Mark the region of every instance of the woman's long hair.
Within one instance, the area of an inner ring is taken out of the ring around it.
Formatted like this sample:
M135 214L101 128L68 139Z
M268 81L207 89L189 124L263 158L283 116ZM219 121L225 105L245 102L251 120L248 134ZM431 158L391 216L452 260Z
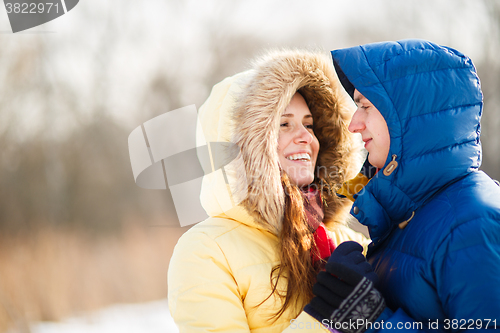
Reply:
M300 189L291 183L287 174L282 172L281 180L285 194L285 209L282 227L279 237L279 246L278 250L280 263L273 268L270 276L272 289L271 293L261 304L274 295L278 296L282 300L282 305L278 312L273 315L275 321L292 305L297 305L300 310L313 298L312 288L316 280L318 269L313 263L310 252L316 249L312 228L309 226L304 209L303 197ZM283 278L286 282L286 289L281 291L278 287L278 284Z

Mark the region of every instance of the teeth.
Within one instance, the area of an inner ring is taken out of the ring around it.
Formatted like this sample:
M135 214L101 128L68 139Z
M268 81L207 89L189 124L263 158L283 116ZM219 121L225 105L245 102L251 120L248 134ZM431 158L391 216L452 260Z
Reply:
M310 155L307 153L302 153L300 154L294 154L287 157L287 159L292 160L301 160L310 161Z

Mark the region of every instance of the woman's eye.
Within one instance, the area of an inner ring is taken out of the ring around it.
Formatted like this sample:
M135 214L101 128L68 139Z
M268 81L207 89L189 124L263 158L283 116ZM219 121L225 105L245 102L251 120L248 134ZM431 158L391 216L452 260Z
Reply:
M308 124L310 125L305 125L305 127L309 129L313 129L313 124Z
M287 121L286 123L284 123L280 124L280 127L287 127L288 125Z

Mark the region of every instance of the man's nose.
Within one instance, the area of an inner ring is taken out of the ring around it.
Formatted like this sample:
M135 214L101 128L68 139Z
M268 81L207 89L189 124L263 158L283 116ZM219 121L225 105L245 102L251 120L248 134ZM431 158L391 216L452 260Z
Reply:
M354 114L348 127L348 130L353 133L358 133L364 130L365 129L365 125L364 120L361 114L358 109Z

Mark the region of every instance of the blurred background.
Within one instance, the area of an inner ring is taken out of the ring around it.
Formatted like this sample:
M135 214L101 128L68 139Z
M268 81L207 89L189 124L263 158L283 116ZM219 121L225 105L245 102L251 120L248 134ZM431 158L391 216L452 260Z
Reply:
M5 9L0 8L0 331L30 332L31 323L58 320L118 303L139 303L167 298L167 264L177 239L188 227L180 228L169 191L145 190L135 185L129 160L127 138L131 131L153 117L190 104L199 107L208 96L212 86L224 78L250 67L250 60L267 48L282 47L305 47L329 50L377 41L422 38L457 49L473 58L482 83L485 105L482 122L483 170L493 178L500 178L500 0L335 0L297 1L150 0L142 2L127 0L82 0L74 9L58 19L25 32L12 34Z

